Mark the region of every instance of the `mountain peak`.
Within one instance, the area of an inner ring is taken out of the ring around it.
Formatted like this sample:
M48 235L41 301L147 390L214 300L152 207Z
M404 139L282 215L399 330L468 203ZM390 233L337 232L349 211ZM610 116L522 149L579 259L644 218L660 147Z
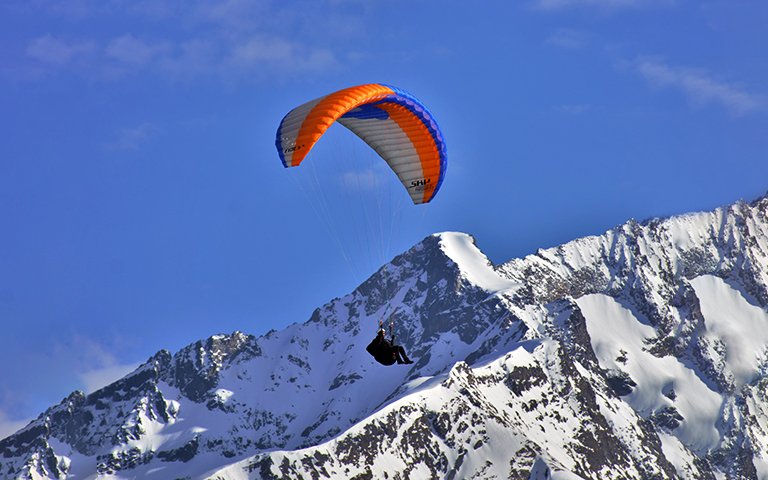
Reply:
M462 273L468 281L487 291L495 293L501 293L515 290L522 285L518 282L511 281L498 273L493 265L487 257L476 245L475 238L467 234L455 232L444 232L437 235L440 240L440 248L454 263L458 265Z
M447 232L431 235L384 266L352 292L317 309L308 321L257 337L237 332L196 341L174 354L162 350L124 378L92 394L73 393L16 434L0 442L0 476L27 478L78 478L98 475L150 478L220 476L237 479L266 478L369 477L385 468L394 475L457 478L567 478L758 478L768 472L768 449L762 427L768 422L768 401L763 393L768 369L768 312L768 197L705 212L624 224L605 232L494 266L466 233ZM381 322L388 326L416 363L383 368L364 351Z

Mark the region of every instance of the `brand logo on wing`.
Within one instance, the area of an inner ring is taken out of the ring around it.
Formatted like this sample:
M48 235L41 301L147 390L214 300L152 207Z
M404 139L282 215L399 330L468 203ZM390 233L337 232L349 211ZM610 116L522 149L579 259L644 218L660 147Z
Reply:
M289 147L285 148L283 151L283 153L288 153L296 151L301 149L304 148L305 145L303 144L301 145L296 145Z
M417 192L421 192L433 190L435 186L431 182L431 178L424 179L412 180L409 188L413 188Z

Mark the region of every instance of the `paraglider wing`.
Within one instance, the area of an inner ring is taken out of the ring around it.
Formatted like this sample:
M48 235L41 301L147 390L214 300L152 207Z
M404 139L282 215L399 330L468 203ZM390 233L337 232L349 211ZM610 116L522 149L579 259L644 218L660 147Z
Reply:
M437 123L424 105L413 96L398 88L381 84L367 84L341 90L295 108L284 117L277 132L276 145L281 159L285 167L298 166L319 139L334 122L338 122L353 132L374 149L389 165L396 174L416 204L430 202L439 189L447 168L445 143Z

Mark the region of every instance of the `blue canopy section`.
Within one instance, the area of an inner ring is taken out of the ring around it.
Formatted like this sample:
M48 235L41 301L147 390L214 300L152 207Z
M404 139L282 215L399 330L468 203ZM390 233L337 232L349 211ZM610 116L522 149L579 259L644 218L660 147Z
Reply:
M389 118L389 114L385 111L372 104L364 104L351 110L342 116L341 118L371 119L381 120L385 120Z

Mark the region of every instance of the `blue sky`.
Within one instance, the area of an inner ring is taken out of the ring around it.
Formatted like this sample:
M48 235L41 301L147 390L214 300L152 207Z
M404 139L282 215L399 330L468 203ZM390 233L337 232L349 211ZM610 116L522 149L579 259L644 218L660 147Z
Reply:
M383 262L433 232L455 230L471 233L493 261L500 262L581 236L600 233L624 221L707 209L764 194L768 189L768 54L768 4L762 1L610 0L551 0L464 2L137 0L12 1L0 5L0 107L3 128L0 137L0 316L4 332L0 360L0 436L76 389L92 389L163 348L173 350L212 334L237 330L257 334L307 319L315 307L350 291ZM342 87L371 82L391 83L414 94L428 106L440 124L448 145L449 169L438 198L426 207L409 205L394 176L350 133L334 127L299 169L284 170L274 149L274 134L281 117L294 106Z

